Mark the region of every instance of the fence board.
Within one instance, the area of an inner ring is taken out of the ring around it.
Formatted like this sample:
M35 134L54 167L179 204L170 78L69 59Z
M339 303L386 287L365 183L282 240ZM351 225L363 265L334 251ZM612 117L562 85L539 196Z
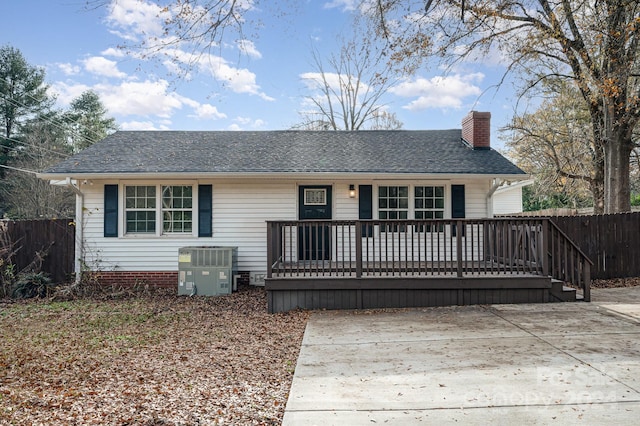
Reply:
M594 263L591 272L591 279L608 279L613 278L636 277L640 276L640 220L640 212L625 213L602 215L578 216L560 216L551 218Z
M24 220L18 221L4 220L0 222L0 232L7 232L14 245L14 250L18 249L12 260L18 270L22 270L34 260L36 252L40 252L50 246L48 253L43 262L41 271L49 274L54 283L67 282L74 270L75 242L75 227L70 219L52 219L50 220Z

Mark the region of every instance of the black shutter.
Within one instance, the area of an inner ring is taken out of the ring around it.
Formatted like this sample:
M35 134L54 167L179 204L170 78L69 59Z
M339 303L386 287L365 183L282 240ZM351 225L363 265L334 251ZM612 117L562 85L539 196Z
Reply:
M452 204L451 205L452 209L451 218L465 218L465 185L451 185Z
M465 218L465 185L451 185L451 217L454 219L461 218ZM456 228L454 224L452 234L456 237ZM462 236L466 235L463 228Z
M212 237L212 185L198 185L198 192L198 234L199 237Z
M104 237L118 237L118 185L104 185Z
M373 218L372 197L373 196L372 189L372 185L359 185L358 193L359 195L359 219L364 220L368 220ZM373 226L362 225L362 237L371 237L373 232Z

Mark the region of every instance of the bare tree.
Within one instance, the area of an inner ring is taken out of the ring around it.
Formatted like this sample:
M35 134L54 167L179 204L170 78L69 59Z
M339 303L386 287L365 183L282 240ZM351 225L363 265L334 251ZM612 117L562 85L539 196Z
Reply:
M604 207L603 190L604 186L603 157L593 138L590 128L590 120L589 113L576 88L561 83L549 89L549 98L540 105L535 112L516 116L509 125L501 130L511 157L515 160L516 164L534 176L536 181L533 189L540 198L553 198L559 194L563 196L554 198L566 200L573 207L582 207L585 200L591 199L596 213L603 213Z
M74 206L74 195L66 186L54 185L36 177L35 173L41 171L69 155L72 148L67 144L65 130L58 114L50 113L37 119L24 126L22 144L20 148L16 153L11 168L6 171L6 177L0 190L0 194L5 200L5 207L10 217L19 219L69 217L73 216Z
M171 63L171 71L181 77L187 77L192 70L204 65L217 65L219 57L215 53L220 51L225 44L237 44L242 51L247 42L257 38L260 30L264 25L263 19L265 14L272 14L282 18L296 8L296 3L289 0L268 1L262 0L168 0L147 3L145 13L156 18L154 25L143 25L139 22L128 22L135 35L122 41L119 47L134 57L145 60L157 60L162 64ZM85 9L126 7L126 2L106 0L85 0Z
M301 111L302 123L294 127L315 130L352 130L375 129L398 129L403 126L394 113L387 111L386 106L381 99L395 81L391 76L391 70L383 55L379 54L371 44L364 42L348 41L343 44L338 55L332 54L327 61L328 66L326 66L317 50L313 49L313 65L316 70L301 75L311 93L305 99L311 107L307 110Z
M498 54L509 71L519 72L528 77L521 87L523 95L547 80L561 78L571 81L577 86L589 112L594 143L602 150L604 158L604 196L606 213L630 210L629 159L633 147L632 135L640 117L640 22L640 3L636 0L593 0L589 1L551 0L433 0L425 1L403 0L363 0L361 8L369 17L379 36L387 41L391 58L412 70L425 58L437 54L448 64L466 60L479 60L483 55Z

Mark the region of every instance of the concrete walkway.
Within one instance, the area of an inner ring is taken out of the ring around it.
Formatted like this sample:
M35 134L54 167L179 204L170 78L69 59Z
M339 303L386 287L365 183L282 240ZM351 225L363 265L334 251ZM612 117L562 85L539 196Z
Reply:
M450 424L480 425L547 424L610 424L623 425L640 424L640 287L619 289L592 289L592 302L428 308L384 312L356 311L329 311L313 313L307 325L283 422L287 426L295 425Z

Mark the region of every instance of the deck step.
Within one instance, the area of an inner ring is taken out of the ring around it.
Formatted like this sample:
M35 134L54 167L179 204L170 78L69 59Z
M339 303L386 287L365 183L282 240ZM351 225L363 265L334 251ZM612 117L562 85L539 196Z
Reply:
M557 300L554 301L563 302L575 302L577 299L576 289L564 285L564 282L560 281L561 280L552 279L552 286L550 291L553 298Z

